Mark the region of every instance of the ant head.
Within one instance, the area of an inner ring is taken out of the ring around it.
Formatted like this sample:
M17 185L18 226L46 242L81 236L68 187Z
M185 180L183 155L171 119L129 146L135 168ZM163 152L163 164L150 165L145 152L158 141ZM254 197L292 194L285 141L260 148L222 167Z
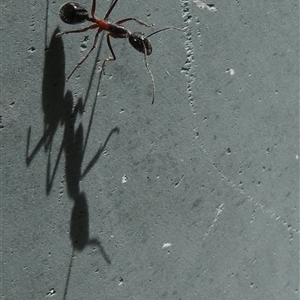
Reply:
M147 55L150 55L152 52L152 48L151 44L149 40L145 35L144 33L140 32L135 32L131 34L130 33L129 40L130 44L138 51Z
M146 55L150 55L152 52L152 47L150 42L149 37L158 33L165 30L174 29L179 31L188 32L190 31L188 31L180 28L172 27L174 26L170 26L159 30L152 33L147 36L145 36L145 34L141 32L135 32L130 34L129 39L130 44L138 51L145 54Z
M81 6L77 3L72 2L68 2L64 4L63 4L60 9L59 14L60 17L63 22L69 24L77 24L85 22L89 17L87 10Z

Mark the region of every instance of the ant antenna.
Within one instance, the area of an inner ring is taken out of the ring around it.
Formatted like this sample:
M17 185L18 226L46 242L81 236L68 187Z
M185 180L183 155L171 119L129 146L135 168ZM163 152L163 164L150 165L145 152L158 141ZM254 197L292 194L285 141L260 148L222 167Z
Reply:
M188 33L190 31L183 29L172 26L167 26L169 27L166 27L157 31L154 32L148 35L146 38L148 38L153 35L162 31L163 31L167 30L172 29Z
M154 104L155 92L155 86L154 77L149 67L149 64L147 58L147 46L148 44L146 46L145 39L149 44L149 42L147 39L151 36L163 31L167 30L172 29L185 32L189 32L189 31L179 28L173 26L169 26L154 32L145 37L141 39L144 49L144 58L145 66L147 70L150 75L152 83L152 105Z
M155 88L154 77L149 67L149 64L147 60L147 49L144 41L142 40L143 45L144 49L144 58L145 66L147 70L150 75L152 83L152 104L151 102L152 106L154 104Z

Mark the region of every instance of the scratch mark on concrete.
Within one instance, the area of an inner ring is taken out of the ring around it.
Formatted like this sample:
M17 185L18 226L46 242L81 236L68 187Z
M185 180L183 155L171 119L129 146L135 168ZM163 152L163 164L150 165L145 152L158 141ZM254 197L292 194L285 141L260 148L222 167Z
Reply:
M218 221L219 217L223 211L224 209L224 203L221 203L216 209L216 216L212 223L209 227L207 231L205 232L203 240L204 239L209 235L209 234L211 230L217 221Z
M192 86L195 80L194 65L194 49L192 39L192 33L190 32L189 31L186 35L185 47L187 55L187 58L185 64L186 65L182 68L182 72L184 72L187 78L187 89L188 99L192 110L194 115L196 114L194 104L194 98L193 93ZM182 16L184 24L184 29L188 29L190 24L192 20L192 16L190 13L189 4L189 0L182 0L181 2L181 6Z

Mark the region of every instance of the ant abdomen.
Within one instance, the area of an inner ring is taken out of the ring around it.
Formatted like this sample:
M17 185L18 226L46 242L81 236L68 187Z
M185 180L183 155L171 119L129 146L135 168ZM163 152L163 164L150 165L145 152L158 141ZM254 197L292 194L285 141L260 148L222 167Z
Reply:
M73 2L68 2L64 4L63 4L60 9L59 14L60 17L63 22L69 24L77 24L82 23L89 19L88 11L77 3Z

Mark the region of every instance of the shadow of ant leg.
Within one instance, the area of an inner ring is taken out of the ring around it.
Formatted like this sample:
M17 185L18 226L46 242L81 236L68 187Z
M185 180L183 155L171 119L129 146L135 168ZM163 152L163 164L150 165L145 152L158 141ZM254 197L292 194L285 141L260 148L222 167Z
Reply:
M108 255L101 244L101 243L97 238L93 238L89 240L89 245L95 246L99 248L100 251L102 256L107 263L110 264L111 264L111 261Z
M27 137L26 152L26 165L29 166L35 156L43 145L45 145L45 143L49 137L49 131L45 131L43 135L38 142L35 147L29 155L29 151L31 135L31 125L28 129Z
M74 253L74 249L73 247L71 257L68 269L67 280L66 278L66 283L64 291L63 300L65 300L67 295L69 283L71 272L72 265L73 263L73 259L75 255Z
M83 172L81 176L81 180L84 178L97 161L105 149L110 138L111 138L112 134L116 132L119 133L119 129L117 126L111 130L105 141L103 145L100 146L97 152L88 164L84 171Z

